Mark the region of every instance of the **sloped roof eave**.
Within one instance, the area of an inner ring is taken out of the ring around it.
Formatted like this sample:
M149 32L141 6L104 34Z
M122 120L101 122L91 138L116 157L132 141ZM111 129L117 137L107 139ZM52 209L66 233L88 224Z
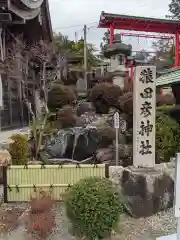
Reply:
M156 79L156 84L157 88L159 86L165 86L170 85L174 83L178 83L179 82L180 84L180 69L175 71L174 71L163 75Z
M25 20L29 20L35 18L40 12L40 8L35 9L27 11L24 10L17 7L13 4L10 2L9 1L8 8L9 10L14 13L21 18Z

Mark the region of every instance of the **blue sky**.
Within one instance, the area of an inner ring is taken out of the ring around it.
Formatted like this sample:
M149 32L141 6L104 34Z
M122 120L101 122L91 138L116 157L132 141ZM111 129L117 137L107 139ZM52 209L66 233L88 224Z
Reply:
M167 13L168 15L168 5L171 0L110 0L112 1L104 0L49 0L52 23L53 28L56 32L60 32L65 35L67 35L70 39L75 40L75 34L78 39L83 35L83 25L87 23L88 29L88 41L94 44L99 48L100 43L104 33L104 29L98 29L97 24L101 11L109 12L111 13L131 15L150 17L164 18ZM151 49L151 41L147 41L146 39L139 39L132 37L124 37L123 41L128 44L132 44L134 50L139 50L143 48L147 49Z

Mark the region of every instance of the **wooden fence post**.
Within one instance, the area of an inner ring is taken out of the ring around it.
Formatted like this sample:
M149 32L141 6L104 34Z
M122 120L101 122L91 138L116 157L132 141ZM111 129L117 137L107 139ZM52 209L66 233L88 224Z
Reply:
M6 166L1 167L3 168L3 193L4 203L7 203L8 202L7 187L7 168L9 167Z
M108 178L109 178L109 164L105 164L105 177Z

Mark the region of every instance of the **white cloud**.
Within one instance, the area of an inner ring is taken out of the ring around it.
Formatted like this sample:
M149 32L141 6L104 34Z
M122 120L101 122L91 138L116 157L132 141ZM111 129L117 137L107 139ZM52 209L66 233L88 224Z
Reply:
M114 0L108 1L110 0L49 0L51 16L53 29L62 33L66 35L71 39L75 39L75 33L76 31L79 38L83 35L83 25L89 23L93 23L88 25L88 27L94 27L89 30L88 35L88 41L93 42L98 48L103 36L104 29L100 29L96 28L96 24L93 22L98 22L100 17L101 11L112 13L132 15L140 16L151 17L163 18L168 12L168 5L170 0ZM144 39L139 40L139 44L137 39L127 37L123 40L129 43L133 44L134 49L139 49L143 47L150 47L150 44ZM77 27L70 27L75 26Z

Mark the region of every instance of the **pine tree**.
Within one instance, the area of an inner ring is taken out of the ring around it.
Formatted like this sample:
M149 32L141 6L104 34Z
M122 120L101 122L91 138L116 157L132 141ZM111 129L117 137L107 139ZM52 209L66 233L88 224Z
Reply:
M172 15L169 16L170 18L180 20L180 0L171 0L171 3L169 5L169 11Z

